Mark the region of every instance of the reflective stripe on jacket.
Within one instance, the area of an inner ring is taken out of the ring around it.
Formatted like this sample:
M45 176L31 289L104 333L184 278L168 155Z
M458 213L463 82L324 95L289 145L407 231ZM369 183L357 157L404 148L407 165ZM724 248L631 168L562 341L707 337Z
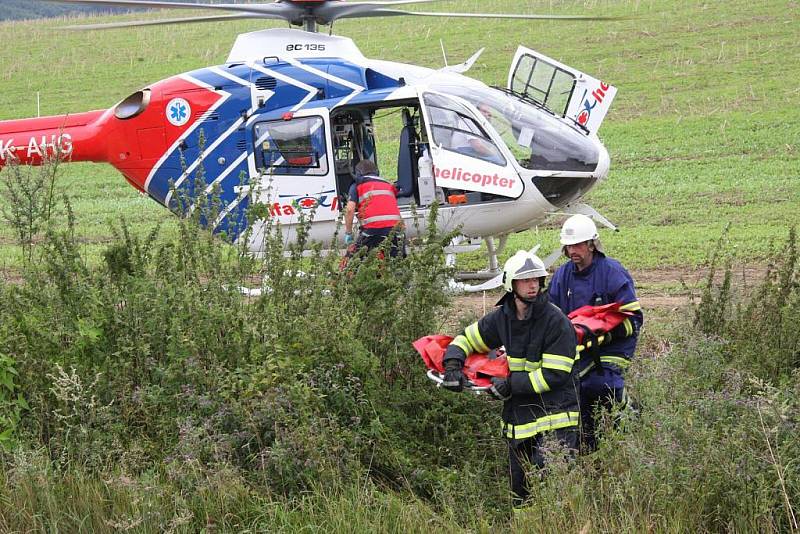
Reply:
M396 198L397 191L394 185L378 177L369 176L363 179L356 187L358 199L358 210L361 227L367 229L390 228L402 220Z
M512 396L503 405L503 433L510 439L527 439L545 431L577 426L579 417L577 378L575 363L577 341L572 324L560 310L548 302L548 296L543 291L532 304L525 319L518 320L513 297L510 293L500 301L501 306L471 325L448 346L444 359L456 358L463 361L471 352L486 352L501 346L505 347L511 373Z

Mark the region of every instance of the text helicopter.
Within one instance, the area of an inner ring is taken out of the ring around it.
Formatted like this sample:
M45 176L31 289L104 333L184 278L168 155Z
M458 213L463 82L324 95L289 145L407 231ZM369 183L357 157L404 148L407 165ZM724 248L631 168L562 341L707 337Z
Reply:
M317 25L330 25L340 18L402 16L596 20L608 17L420 12L399 10L395 6L434 0L347 2L339 0L280 0L264 4L212 4L126 0L52 0L60 2L122 7L199 9L227 11L223 15L77 26L71 29L94 29L252 18L281 19L305 29L270 29L239 35L225 63L170 77L141 89L109 109L59 116L0 121L0 169L5 163L40 164L55 154L68 161L109 162L137 189L174 212L186 212L204 192L218 195L220 210L205 224L234 238L245 236L254 255L263 251L267 219L278 221L290 241L303 212L315 210L309 238L334 246L337 222L358 161L397 152L396 185L408 237L424 229L430 207L439 202L437 225L446 230L458 228L465 238L447 250L453 262L457 252L477 249L476 239L486 239L490 267L480 275L488 279L498 273L497 255L509 233L528 229L555 212L584 213L613 228L612 224L579 199L608 174L610 159L597 133L617 90L612 86L523 46L519 46L509 69L507 88L491 87L464 75L483 50L462 64L436 69L366 58L350 38L316 33ZM387 116L396 117L396 140L387 145L375 129L383 127ZM264 204L265 217L248 224L245 212L250 203Z

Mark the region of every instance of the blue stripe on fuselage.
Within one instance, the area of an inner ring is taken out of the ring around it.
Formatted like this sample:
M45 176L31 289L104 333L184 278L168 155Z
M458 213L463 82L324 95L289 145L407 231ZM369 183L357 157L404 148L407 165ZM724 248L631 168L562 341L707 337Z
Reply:
M219 75L207 68L188 73L188 75L213 87L231 94L213 113L217 120L207 120L186 137L182 147L169 154L154 175L149 184L149 193L164 205L172 183L179 179L183 172L200 158L203 150L209 147L245 113L251 108L250 88ZM206 151L201 170L197 169L186 179L178 190L180 196L190 199L194 197L194 185L199 175L205 175L204 181L209 184L214 177L224 170L218 163L220 157L231 163L242 152L236 148L237 141L244 140L243 131L235 130L211 152ZM237 77L245 76L242 82L247 84L248 68L243 66L229 70ZM174 210L179 206L173 199L169 207Z
M214 68L242 81L237 82L216 72L211 68L192 71L188 75L230 95L214 112L217 120L207 120L186 137L183 147L168 155L150 181L149 193L164 205L172 183L180 178L183 172L204 155L202 163L186 177L169 203L172 210L182 212L194 205L201 191L197 182L202 176L202 186L206 186L225 173L225 177L218 183L214 197L219 201L219 212L238 200L239 195L234 188L249 183L248 164L247 160L254 150L251 127L253 122L276 119L309 96L309 91L299 85L309 86L319 91L303 107L325 107L330 109L349 96L352 103L382 100L378 95L389 94L394 88L381 89L364 94L366 86L364 69L350 62L333 59L301 60L302 65L318 70L322 75L288 63L264 63L254 70L249 65L221 66ZM245 229L245 210L249 201L239 198L239 203L214 231L224 231L234 237ZM266 77L275 72L274 93L259 109L251 110L251 86L260 80L261 87L272 87ZM230 127L245 116L248 122L229 132ZM361 88L362 92L336 80L337 78ZM395 81L386 77L383 88ZM239 157L241 162L231 167ZM213 149L207 149L220 141Z

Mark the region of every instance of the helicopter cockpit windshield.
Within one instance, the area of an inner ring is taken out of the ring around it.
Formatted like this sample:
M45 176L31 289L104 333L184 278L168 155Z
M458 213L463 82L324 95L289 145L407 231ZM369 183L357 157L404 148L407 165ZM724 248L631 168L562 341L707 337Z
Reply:
M432 85L431 89L443 94L455 95L475 105L496 131L522 167L531 170L586 172L595 172L600 156L594 143L588 142L585 134L557 119L548 112L498 89L476 86ZM480 136L481 130L463 133L460 126L453 134L475 137Z

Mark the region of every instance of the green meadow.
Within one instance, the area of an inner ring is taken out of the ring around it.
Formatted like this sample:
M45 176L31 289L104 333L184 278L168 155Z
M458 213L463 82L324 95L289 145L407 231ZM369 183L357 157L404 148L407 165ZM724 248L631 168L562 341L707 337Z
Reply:
M607 431L598 451L567 462L559 447L548 448L548 470L529 472L532 498L524 509L513 511L507 484L507 450L499 432L499 403L480 395L454 394L432 387L409 343L423 335L456 332L476 319L496 295L468 298L449 295L441 245L450 238L432 229L404 261L364 259L341 276L337 259L304 242L285 255L280 228L269 228L265 259L255 259L198 229L192 218L179 219L133 189L110 165L68 164L58 166L53 192L58 197L50 228L40 227L32 244L22 248L6 218L0 224L0 532L581 532L795 532L800 530L800 341L796 327L800 302L800 268L795 229L800 201L800 3L795 1L561 0L481 2L457 0L405 7L422 11L581 14L615 17L606 21L505 21L485 19L407 17L342 20L332 32L353 38L365 56L434 67L461 62L486 46L469 75L505 87L509 64L520 43L617 86L618 94L600 132L612 158L610 176L583 199L620 228L600 231L608 252L632 270L646 319L627 384L637 410L622 410L604 422ZM183 11L0 23L0 120L37 116L51 115L109 108L134 91L174 74L224 62L237 33L286 25L264 20L87 32L61 30L64 25L187 15ZM540 242L545 252L556 247L560 214L550 222L511 237L505 255ZM254 298L230 289L268 278L269 290ZM479 267L484 259L473 253L464 264ZM0 210L19 207L0 194ZM11 174L1 170L0 193ZM391 149L380 160L391 168Z
M469 74L489 84L505 86L511 57L520 43L614 84L619 92L600 133L613 159L610 176L584 199L619 227L619 233L602 232L615 254L634 269L701 265L726 224L739 261L758 264L766 257L771 241L783 235L800 201L800 112L797 108L800 48L797 42L798 7L794 2L665 2L627 1L493 2L492 11L623 16L624 20L596 22L544 21L536 22L408 17L336 21L333 32L353 38L366 56L439 68L443 64L442 45L450 63L461 62L483 46L486 50ZM36 116L38 92L42 116L107 108L143 86L178 73L223 62L236 34L282 24L247 21L76 33L58 28L74 20L2 23L3 46L0 55L0 120ZM108 165L73 164L64 167L57 186L73 198L80 233L91 255L108 239L107 224L123 215L137 230L172 217L153 202L141 197ZM510 248L542 242L545 251L555 246L554 232L514 235ZM4 229L0 233L0 262L12 267L18 264L11 234ZM443 11L479 11L488 7L483 2L453 1L435 5ZM152 15L136 14L116 18L139 19ZM88 17L79 21L89 23L102 20Z

